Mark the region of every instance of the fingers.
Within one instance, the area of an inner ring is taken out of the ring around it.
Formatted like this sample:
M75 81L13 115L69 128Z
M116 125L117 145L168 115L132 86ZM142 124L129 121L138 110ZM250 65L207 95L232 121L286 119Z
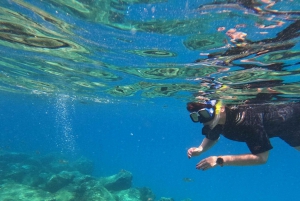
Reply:
M194 149L192 148L190 148L187 153L189 160L192 156L192 154Z
M196 169L205 171L206 170L207 170L213 167L210 162L206 159L201 160L196 166Z
M201 170L207 169L207 162L206 164L205 160L201 160L196 166L196 169Z
M208 164L204 164L202 165L198 165L197 164L196 169L205 171L206 170L210 169L212 167Z
M202 170L203 171L207 170L211 168L210 166L204 166L200 168L196 168L199 170Z

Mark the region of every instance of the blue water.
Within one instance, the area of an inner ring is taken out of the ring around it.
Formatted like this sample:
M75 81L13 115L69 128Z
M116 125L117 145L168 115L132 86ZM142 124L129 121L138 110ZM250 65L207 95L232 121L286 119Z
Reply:
M279 96L299 101L299 23L299 1L262 2L258 1L203 1L199 0L185 1L105 1L75 1L51 0L38 1L32 0L2 0L0 7L0 151L26 153L33 155L46 155L50 153L61 153L71 161L83 156L93 161L95 165L93 177L107 177L126 169L133 174L133 187L150 187L158 200L162 197L173 198L177 201L188 199L199 201L297 200L300 187L298 183L300 158L300 153L277 138L270 139L273 146L267 163L259 166L231 167L216 167L207 171L196 170L196 164L205 157L213 156L250 153L246 144L230 141L222 137L216 146L199 157L188 159L186 153L189 147L198 146L204 137L201 133L202 126L191 122L185 107L187 101L197 101L196 96L220 99L239 104L261 91L265 93L277 92ZM233 28L247 35L246 40L233 41L225 32ZM198 80L204 77L210 77L227 86L226 90L208 88L213 82ZM288 32L283 32L290 27L294 27ZM216 31L223 26L224 31ZM201 91L208 92L204 96Z
M122 169L132 172L134 177L132 186L139 187L150 187L157 197L171 197L178 201L188 198L196 200L297 200L300 188L297 179L300 175L298 166L300 158L300 154L280 140L271 139L274 148L271 152L268 163L262 166L244 167L218 167L204 172L195 169L195 165L201 158L212 155L236 154L249 152L245 144L231 141L222 138L216 146L199 158L187 159L186 152L189 147L198 145L202 141L201 125L190 122L183 102L174 100L157 100L154 105L150 103L132 104L84 104L73 101L66 101L64 109L68 112L67 116L70 128L66 137L64 127L57 128L57 115L62 112L57 106L57 100L51 100L33 96L2 94L1 99L0 127L1 139L0 145L4 150L34 154L38 151L42 154L53 152L60 152L68 154L70 158L83 155L93 160L95 164L95 176L109 176L117 173ZM185 182L182 178L191 178L192 182ZM72 136L73 140L68 142L68 138Z

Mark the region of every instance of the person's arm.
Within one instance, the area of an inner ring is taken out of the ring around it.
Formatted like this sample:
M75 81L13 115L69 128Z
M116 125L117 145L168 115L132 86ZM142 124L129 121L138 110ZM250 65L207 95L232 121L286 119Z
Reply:
M267 162L269 154L269 151L264 152L259 154L250 154L236 155L232 155L218 156L221 157L222 157L224 162L223 165L224 166L246 166L263 164ZM211 156L200 161L196 166L197 169L202 170L206 170L214 167L218 165L217 164L216 162L218 157L217 156Z
M188 148L187 156L188 154L188 158L190 158L194 156L198 156L204 152L208 150L214 145L215 145L218 140L219 139L215 140L211 140L205 137L199 147L193 147L189 149Z

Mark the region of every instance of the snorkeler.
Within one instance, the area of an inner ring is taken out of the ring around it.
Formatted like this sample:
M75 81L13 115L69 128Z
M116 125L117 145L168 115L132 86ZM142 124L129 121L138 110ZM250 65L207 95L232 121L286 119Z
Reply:
M187 104L187 109L190 113L191 120L194 122L198 122L203 123L202 133L205 137L199 147L193 147L187 150L188 159L189 158L200 155L216 144L221 134L228 139L246 143L251 153L236 155L210 156L200 161L195 167L200 170L205 170L218 166L242 166L263 164L267 162L270 150L273 148L270 142L270 138L275 137L279 137L291 146L300 151L300 103L295 102L278 104L260 104L230 105L223 105L221 101L210 100L203 103L191 102Z

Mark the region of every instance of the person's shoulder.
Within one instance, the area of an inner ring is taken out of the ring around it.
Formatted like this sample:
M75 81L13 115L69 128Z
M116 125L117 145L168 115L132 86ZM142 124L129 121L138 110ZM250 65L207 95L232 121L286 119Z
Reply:
M252 105L248 104L229 104L231 105L226 105L225 108L226 111L231 112L235 112L247 109L248 108L250 108L255 105L250 104Z

